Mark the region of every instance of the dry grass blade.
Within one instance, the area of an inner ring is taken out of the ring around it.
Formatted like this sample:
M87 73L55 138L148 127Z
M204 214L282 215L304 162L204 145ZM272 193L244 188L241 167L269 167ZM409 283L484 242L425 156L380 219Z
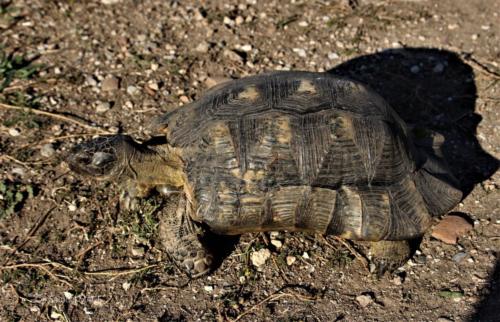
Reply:
M15 110L34 113L34 114L41 115L60 120L65 122L72 123L84 128L95 131L100 134L114 134L110 132L87 124L83 122L67 116L51 112L44 111L30 108L26 107L9 105L8 104L0 103L0 108L11 110Z
M267 297L266 298L250 307L250 308L239 315L233 320L231 321L234 322L238 321L242 318L253 311L254 310L261 305L267 302L274 301L282 297L287 296L291 296L291 294L285 293L280 293L276 294L273 294Z

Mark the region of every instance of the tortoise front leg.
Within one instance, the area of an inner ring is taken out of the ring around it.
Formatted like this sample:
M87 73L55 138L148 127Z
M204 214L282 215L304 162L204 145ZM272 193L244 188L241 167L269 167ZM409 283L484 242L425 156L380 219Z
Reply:
M188 206L185 195L179 192L179 194L170 196L168 204L160 213L159 236L164 248L171 257L177 266L183 270L192 277L197 277L207 273L210 269L213 261L213 256L201 240L206 232L199 223L193 221L188 214Z

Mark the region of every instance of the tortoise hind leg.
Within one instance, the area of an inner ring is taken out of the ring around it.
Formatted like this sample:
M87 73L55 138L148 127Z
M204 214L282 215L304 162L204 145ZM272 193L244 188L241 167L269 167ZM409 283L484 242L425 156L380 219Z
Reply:
M370 260L370 271L381 277L386 272L392 273L394 271L405 264L411 257L413 253L412 240L389 241L387 240L381 240L383 241L371 242L366 243L365 255Z
M207 273L211 268L213 260L213 256L201 240L205 233L204 228L190 218L187 211L187 203L183 193L176 196L170 196L168 205L163 209L159 226L159 237L165 249L177 266L183 270L191 277L197 277Z

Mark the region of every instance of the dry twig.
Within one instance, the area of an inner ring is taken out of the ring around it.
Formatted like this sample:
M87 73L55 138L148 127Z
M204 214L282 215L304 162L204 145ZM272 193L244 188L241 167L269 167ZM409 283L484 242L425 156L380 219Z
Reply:
M87 129L95 131L100 134L114 134L110 132L97 127L92 126L87 124L83 122L67 116L59 114L26 107L9 105L9 104L0 103L0 108L11 110L15 110L27 112L45 116L60 120L66 122L75 124Z

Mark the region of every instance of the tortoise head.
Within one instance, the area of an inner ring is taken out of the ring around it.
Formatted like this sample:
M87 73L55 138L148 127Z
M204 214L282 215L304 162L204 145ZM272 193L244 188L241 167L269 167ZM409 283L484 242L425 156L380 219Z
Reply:
M119 135L113 136L101 137L85 142L74 147L69 154L66 160L71 170L79 174L93 177L99 180L103 180L119 176L125 169L128 162L134 153L136 143L128 136Z

